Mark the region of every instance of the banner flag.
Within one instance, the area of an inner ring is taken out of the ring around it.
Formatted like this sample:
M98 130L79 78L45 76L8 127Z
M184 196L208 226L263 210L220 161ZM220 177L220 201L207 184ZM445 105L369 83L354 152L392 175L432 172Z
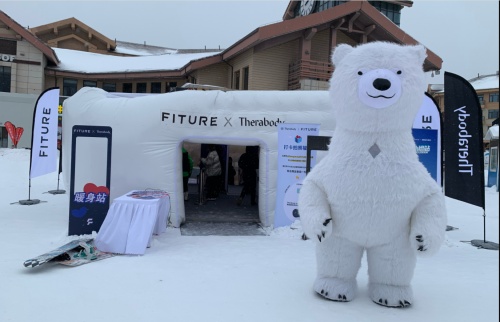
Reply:
M484 182L484 177L482 113L478 98L475 90L469 82L456 74L445 72L444 79L444 88L445 118L443 136L445 154L444 158L445 166L445 196L453 198L485 209Z
M283 123L278 125L278 175L277 180L276 203L274 221L274 228L290 225L299 218L298 207L298 194L306 175L307 141L307 136L317 136L319 133L319 124L301 124ZM313 151L312 160L315 161L315 151Z
M34 111L31 149L30 172L30 179L53 172L57 170L57 162L59 154L57 148L58 107L59 103L59 87L54 87L46 90L41 94L37 100Z
M441 131L442 127L442 122L441 113L438 105L434 100L431 95L426 92L423 102L414 120L413 127L413 132L416 143L423 138L420 135L424 137L428 135L434 136L433 134L429 134L419 131L415 131L417 129L436 130L437 132L436 141L432 140L433 144L437 144L437 146L432 145L432 149L436 148L435 163L431 164L431 160L426 157L426 163L422 162L427 168L433 177L441 186L443 185L442 176L442 135ZM417 150L419 157L424 156ZM434 176L432 171L436 171ZM419 135L419 137L415 136Z

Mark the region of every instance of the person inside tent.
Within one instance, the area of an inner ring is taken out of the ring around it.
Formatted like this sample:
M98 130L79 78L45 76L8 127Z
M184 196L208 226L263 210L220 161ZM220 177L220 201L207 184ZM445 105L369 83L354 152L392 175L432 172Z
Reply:
M233 161L232 157L229 157L228 160L228 184L230 185L234 185L234 184L235 179L236 171L233 165Z
M242 204L246 194L249 194L250 196L251 205L257 205L256 199L257 177L257 169L259 168L258 151L258 146L246 146L246 152L241 155L238 163L238 167L242 170L242 174L244 183L240 196L237 200L237 205L239 206Z
M206 158L201 158L201 162L206 168L207 179L206 183L207 195L207 200L216 200L219 194L220 180L220 176L222 172L221 165L218 154L216 150L216 146L213 144L208 145L209 152Z
M183 145L182 150L182 161L183 179L183 183L184 201L187 201L189 192L188 189L188 184L189 178L191 175L193 168L193 161L187 150L186 150Z

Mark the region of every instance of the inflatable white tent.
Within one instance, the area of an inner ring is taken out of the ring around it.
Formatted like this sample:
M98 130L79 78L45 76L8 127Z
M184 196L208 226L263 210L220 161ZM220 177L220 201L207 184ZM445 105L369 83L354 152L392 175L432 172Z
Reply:
M171 206L169 221L172 226L178 227L185 221L182 181L181 147L183 142L235 145L260 145L259 192L258 208L261 224L266 227L273 226L277 180L278 123L311 123L320 124L320 136L333 136L334 123L330 108L330 99L327 91L186 91L164 94L155 94L138 96L106 92L98 88L85 87L64 102L63 117L63 174L65 185L69 190L72 148L72 130L74 125L95 126L110 126L112 131L110 200L130 191L150 188L166 190L170 194ZM75 162L81 164L99 157L98 152L90 146L78 148ZM92 175L90 170L76 172L75 181Z

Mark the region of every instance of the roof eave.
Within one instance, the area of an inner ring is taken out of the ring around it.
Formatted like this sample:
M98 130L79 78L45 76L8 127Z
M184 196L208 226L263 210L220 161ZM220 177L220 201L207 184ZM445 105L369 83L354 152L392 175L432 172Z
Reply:
M53 49L46 44L41 40L19 24L2 11L0 9L0 18L6 25L17 33L23 38L25 39L42 52L53 64L58 65L60 62L56 54Z

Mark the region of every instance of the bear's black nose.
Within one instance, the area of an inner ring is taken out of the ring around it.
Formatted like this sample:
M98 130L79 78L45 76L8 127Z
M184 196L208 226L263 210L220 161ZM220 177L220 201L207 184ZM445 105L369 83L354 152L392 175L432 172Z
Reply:
M378 78L374 80L373 85L377 90L384 91L390 88L391 86L391 84L389 80L381 78Z

